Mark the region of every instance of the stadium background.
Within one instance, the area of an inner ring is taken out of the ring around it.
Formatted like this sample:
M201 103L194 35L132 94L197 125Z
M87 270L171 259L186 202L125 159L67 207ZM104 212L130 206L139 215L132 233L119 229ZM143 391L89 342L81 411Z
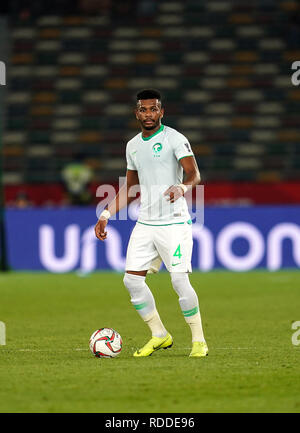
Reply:
M299 124L300 88L292 84L292 63L300 59L299 2L294 0L216 1L159 1L145 0L135 1L85 0L76 2L64 1L38 2L11 1L1 15L1 59L6 65L6 86L1 86L2 133L1 138L2 169L1 178L5 208L5 236L7 255L1 259L13 269L44 269L55 272L103 269L122 270L127 240L134 221L112 222L110 227L115 228L113 244L106 248L93 240L91 229L96 221L97 187L108 183L118 187L118 180L126 171L125 142L139 131L132 112L135 92L146 87L158 88L163 94L166 113L164 122L184 133L190 140L200 169L205 198L205 226L201 233L195 226L194 268L204 270L220 267L235 270L246 270L261 267L275 270L286 267L299 267L300 219L300 128ZM116 257L108 252L116 250Z

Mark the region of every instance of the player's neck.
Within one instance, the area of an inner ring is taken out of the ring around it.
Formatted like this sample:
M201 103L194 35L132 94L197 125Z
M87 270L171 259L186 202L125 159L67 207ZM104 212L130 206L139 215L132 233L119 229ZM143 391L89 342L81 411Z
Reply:
M149 130L147 130L143 128L142 129L142 137L144 138L148 138L154 135L160 130L163 128L163 125L160 123L158 126L153 129Z

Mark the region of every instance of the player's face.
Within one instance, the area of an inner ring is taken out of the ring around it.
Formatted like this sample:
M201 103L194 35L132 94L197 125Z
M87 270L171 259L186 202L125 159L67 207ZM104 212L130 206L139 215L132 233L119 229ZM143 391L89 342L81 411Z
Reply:
M145 100L139 100L137 104L137 108L135 112L137 120L139 121L143 129L148 130L152 130L156 128L160 125L161 119L163 117L164 111L161 106L161 102L157 99L149 99Z

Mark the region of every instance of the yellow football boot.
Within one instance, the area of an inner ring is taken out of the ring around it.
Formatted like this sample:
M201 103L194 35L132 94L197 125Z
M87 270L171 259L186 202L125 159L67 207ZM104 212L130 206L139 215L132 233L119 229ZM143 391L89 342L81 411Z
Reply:
M192 350L189 356L190 357L204 357L208 355L208 347L206 343L207 342L194 342L192 346Z
M144 357L151 356L153 352L163 348L164 349L170 348L173 344L173 340L171 335L167 334L166 336L162 338L156 337L152 337L146 345L145 345L140 349L136 351L133 355L135 357Z

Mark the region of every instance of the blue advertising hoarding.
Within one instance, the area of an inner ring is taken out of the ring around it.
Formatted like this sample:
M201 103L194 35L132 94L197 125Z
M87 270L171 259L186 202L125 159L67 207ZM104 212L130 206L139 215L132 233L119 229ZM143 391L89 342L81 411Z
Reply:
M11 209L6 211L6 223L9 265L16 270L42 270L52 272L66 272L75 271L90 272L98 270L124 271L127 244L132 230L135 224L133 220L110 221L108 227L108 236L105 242L98 241L94 234L94 226L97 220L95 208L70 208L66 209L27 209L23 210ZM197 222L192 224L194 244L192 263L194 270L209 271L215 269L226 269L236 271L245 271L261 268L272 270L300 267L300 206L268 207L206 207L204 214L204 225Z

